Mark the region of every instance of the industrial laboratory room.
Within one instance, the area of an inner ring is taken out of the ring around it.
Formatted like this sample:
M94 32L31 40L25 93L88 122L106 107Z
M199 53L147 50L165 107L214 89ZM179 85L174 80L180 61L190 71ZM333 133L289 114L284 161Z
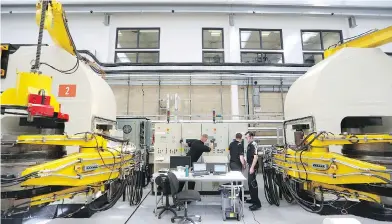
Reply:
M1 0L1 223L10 224L100 224L181 223L296 224L373 224L392 223L392 3L388 0L229 0L111 0Z

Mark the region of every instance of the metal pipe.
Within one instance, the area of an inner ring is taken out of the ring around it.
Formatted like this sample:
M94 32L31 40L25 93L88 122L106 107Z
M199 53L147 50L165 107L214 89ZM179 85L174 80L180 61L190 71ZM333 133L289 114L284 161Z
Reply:
M260 123L279 124L283 123L283 120L222 120L217 122L218 123L254 123L252 124ZM213 123L212 119L210 120L179 120L176 122L170 122L173 123ZM167 123L167 121L163 120L151 120L152 123Z
M248 130L251 131L274 131L278 129L283 129L279 127L248 127Z
M136 118L153 117L167 117L167 115L118 115L117 118ZM212 118L212 115L182 115L179 117L187 117L191 118L193 117L197 117L202 118L200 117ZM234 115L228 115L222 114L222 116L229 117L241 117L246 118L253 119L253 116L249 115L238 115L240 116ZM174 115L169 116L172 117L174 117ZM279 114L281 113L277 113L275 114ZM273 112L270 113L273 114ZM282 122L283 124L283 119Z
M220 83L221 84L220 87L220 102L221 112L220 112L222 116L223 119L223 112L224 114L223 107L223 90L222 79Z
M283 79L280 80L280 85L281 99L282 108L283 120L285 119L284 112L284 101L283 86Z
M263 11L259 10L255 11L249 10L246 12L242 10L208 10L210 11L202 10L194 10L178 9L174 11L177 13L201 13L224 14L252 14L277 15L300 16L331 16L331 12L295 12L275 11ZM93 14L122 13L172 13L172 8L167 10L159 9L142 9L128 10L110 9L106 7L105 9L99 9L93 10ZM388 13L379 13L375 12L371 13L348 12L337 13L333 13L334 17L346 17L350 16L363 17L391 18L392 15ZM37 12L33 10L15 10L11 7L6 8L3 6L0 14L34 14ZM91 8L87 9L81 10L66 10L66 14L91 14Z
M192 95L191 91L192 85L192 77L189 77L190 85L188 89L189 91L189 109L190 119L192 119Z
M130 99L130 77L128 77L128 84L127 99L127 115L129 115L129 107L130 101L129 103Z
M282 137L274 136L254 136L254 139L257 140L262 140L277 139Z

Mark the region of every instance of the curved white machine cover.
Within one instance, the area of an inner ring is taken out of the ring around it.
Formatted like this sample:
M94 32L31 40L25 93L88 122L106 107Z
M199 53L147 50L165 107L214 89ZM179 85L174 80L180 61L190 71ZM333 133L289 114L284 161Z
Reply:
M341 129L340 125L343 118L349 116L392 116L392 59L379 49L373 48L368 49L350 48L342 50L329 58L312 67L308 72L297 80L295 82L288 91L285 102L285 116L286 120L296 119L309 116L313 116L315 120L315 131L327 131L335 133L341 133Z

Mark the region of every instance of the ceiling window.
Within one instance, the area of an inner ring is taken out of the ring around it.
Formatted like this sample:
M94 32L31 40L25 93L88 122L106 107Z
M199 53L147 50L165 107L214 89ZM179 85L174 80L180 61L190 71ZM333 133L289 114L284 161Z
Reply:
M159 63L160 33L160 28L118 28L117 31L116 41L115 56L115 63Z
M320 61L323 60L323 52L329 48L333 46L342 42L343 40L341 31L329 31L311 30L301 31L302 38L302 42L303 52L304 63L309 64L313 64L310 62L314 61L314 65Z
M153 51L143 52L138 51L136 52L116 52L115 57L115 62L118 63L159 63L159 52L151 52Z
M240 29L241 50L242 49L251 49L274 50L281 50L283 49L282 42L282 31L280 30L254 30Z
M241 62L246 63L284 63L283 51L282 34L282 30L274 30L252 29L240 29L240 36L241 58Z
M206 63L224 63L224 33L222 28L203 28L202 31L202 38L203 58L203 62Z

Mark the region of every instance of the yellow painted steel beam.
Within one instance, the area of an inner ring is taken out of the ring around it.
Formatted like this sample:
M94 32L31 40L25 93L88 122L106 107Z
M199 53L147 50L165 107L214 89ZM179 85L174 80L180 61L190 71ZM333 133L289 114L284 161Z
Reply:
M326 58L334 54L340 50L344 48L352 47L353 48L372 48L381 46L388 43L392 42L392 26L389 26L389 27L367 34L347 42L336 46L336 47L331 48L324 51L324 58Z
M88 196L94 193L94 192L103 191L105 190L104 185L100 185L102 186L90 187L85 186L79 187L75 187L67 189L38 196L31 198L30 206L34 206L46 203L51 203L60 200L71 198L77 195L84 194Z
M72 55L76 55L72 39L69 32L66 19L64 10L63 9L62 4L55 0L48 1L48 7L45 13L44 27L48 32L52 39L54 43L65 50ZM42 1L39 1L36 5L36 21L39 26L40 23L42 8Z
M381 197L377 195L370 193L351 189L338 186L334 185L325 184L316 182L310 182L309 185L311 185L307 188L316 188L320 187L324 189L328 189L339 192L341 194L347 198L359 200L372 202L381 203Z

